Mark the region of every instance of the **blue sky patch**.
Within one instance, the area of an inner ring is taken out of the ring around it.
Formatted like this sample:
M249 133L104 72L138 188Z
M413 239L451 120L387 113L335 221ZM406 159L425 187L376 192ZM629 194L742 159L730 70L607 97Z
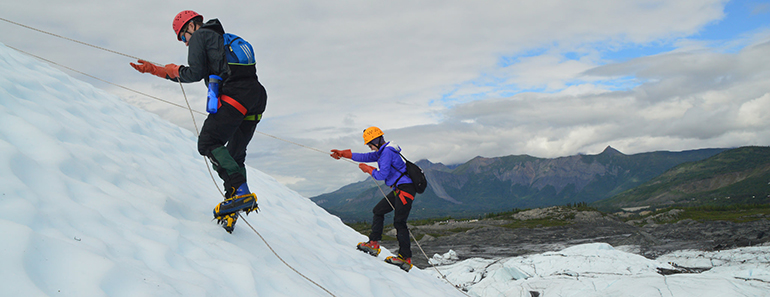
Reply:
M706 25L698 32L692 35L678 38L656 40L646 44L620 43L612 40L590 44L585 48L594 49L599 55L598 65L628 61L637 58L667 53L677 49L677 44L682 41L698 41L717 52L737 52L749 44L734 41L757 31L770 28L770 3L766 1L729 1L724 8L725 17ZM511 78L504 76L504 69L520 63L528 58L552 54L559 44L551 44L546 46L528 50L514 55L500 57L496 65L497 69L488 73L481 74L476 79L457 85L455 89L442 95L438 103L448 107L454 105L482 99L508 97L527 92L548 93L556 93L569 87L590 83L598 85L605 89L614 91L629 90L644 83L633 76L617 78L611 80L587 82L579 79L557 82L565 87L558 89L549 88L546 81L541 86L523 87L515 83L511 83ZM560 61L579 61L589 53L579 51L560 52ZM476 88L478 92L462 92L466 89Z

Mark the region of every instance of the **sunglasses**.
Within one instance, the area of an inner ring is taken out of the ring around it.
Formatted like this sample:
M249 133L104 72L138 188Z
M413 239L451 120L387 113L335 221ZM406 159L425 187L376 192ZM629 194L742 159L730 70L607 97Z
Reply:
M182 41L180 42L187 43L187 40L185 34L186 36L187 31L183 31L185 32L181 32L179 38Z

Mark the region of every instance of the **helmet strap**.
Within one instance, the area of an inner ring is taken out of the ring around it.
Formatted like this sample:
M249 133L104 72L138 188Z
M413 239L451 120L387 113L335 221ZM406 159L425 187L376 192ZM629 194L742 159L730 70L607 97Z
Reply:
M370 143L373 145L378 149L380 149L383 144L385 143L384 138L385 137L380 136L371 141Z

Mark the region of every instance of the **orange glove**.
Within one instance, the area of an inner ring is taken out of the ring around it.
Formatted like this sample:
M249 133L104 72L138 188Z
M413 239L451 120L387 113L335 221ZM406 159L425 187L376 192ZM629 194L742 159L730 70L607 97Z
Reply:
M376 168L365 164L363 163L359 163L359 167L362 171L371 175L373 170L377 169Z
M138 60L139 65L130 62L130 65L138 71L142 73L150 73L159 77L164 78L175 78L179 76L179 66L174 64L168 64L163 67L157 66L147 61L143 60Z
M352 158L352 153L350 149L344 150L340 150L332 149L331 152L332 152L331 157L336 158L334 159L339 159L342 157L350 159Z
M173 64L166 64L164 67L167 75L168 75L169 78L173 79L179 77L179 70L180 66Z

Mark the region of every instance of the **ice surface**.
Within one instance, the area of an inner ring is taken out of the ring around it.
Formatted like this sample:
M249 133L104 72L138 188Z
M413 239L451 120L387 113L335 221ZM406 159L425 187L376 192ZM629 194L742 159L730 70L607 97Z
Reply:
M532 296L531 291L543 296L695 296L699 297L716 296L770 296L770 263L769 259L770 247L754 247L716 252L680 251L651 260L638 255L618 250L605 243L595 243L576 246L553 252L497 260L470 259L438 268L452 282L466 289L471 296ZM703 273L684 273L665 275L658 272L658 268L674 270L683 267L710 268Z

